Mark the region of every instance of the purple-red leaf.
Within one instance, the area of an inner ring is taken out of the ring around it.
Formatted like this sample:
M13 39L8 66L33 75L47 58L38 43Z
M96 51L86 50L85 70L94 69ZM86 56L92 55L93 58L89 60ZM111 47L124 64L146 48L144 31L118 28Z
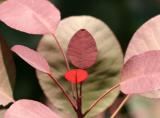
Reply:
M121 77L124 80L120 83L121 89L121 91L126 94L133 94L149 92L155 91L160 89L160 51L149 51L135 56L129 59L124 66L122 70Z
M4 22L4 23L13 28L27 33L34 34L41 34L54 33L57 26L60 20L60 13L58 9L52 4L47 0L8 0L6 1L0 5L0 21Z
M46 106L38 102L30 100L20 100L16 102L6 111L4 118L61 118L60 116L51 110Z
M51 74L50 73L50 69L48 64L46 60L45 60L41 54L27 47L20 45L17 45L13 46L11 50L17 54L19 56L25 61L29 64L36 69L45 73Z
M97 54L97 50L96 43L94 39L90 33L86 30L84 29L82 29L78 31L72 38L68 46L67 55L72 64L77 67L83 69L84 69L91 67L94 63L95 65Z
M74 69L69 71L65 74L65 78L69 81L73 83L79 83L85 81L88 77L88 72L84 70L80 69Z

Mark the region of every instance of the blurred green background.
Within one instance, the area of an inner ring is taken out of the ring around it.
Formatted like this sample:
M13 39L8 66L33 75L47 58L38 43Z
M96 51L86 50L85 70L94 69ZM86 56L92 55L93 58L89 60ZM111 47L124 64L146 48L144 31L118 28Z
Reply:
M150 18L160 13L160 0L52 0L53 3L60 9L62 18L63 18L74 15L89 15L94 16L104 21L110 27L117 37L118 38L123 50L124 53L130 40L133 34L136 30L139 27L146 21ZM14 55L15 63L16 63L17 75L16 85L14 95L15 95L15 99L26 98L32 99L39 100L42 96L43 95L36 78L34 69L27 64L19 58L18 57ZM0 31L6 40L10 47L11 46L17 44L22 44L30 47L36 49L38 43L41 36L35 35L31 35L20 32L12 29L8 27L4 24L0 22Z

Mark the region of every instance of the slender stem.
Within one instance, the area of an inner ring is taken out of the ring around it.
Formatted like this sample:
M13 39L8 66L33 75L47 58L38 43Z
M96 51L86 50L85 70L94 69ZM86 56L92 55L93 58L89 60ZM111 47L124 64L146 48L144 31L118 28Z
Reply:
M82 111L82 96L83 98L82 93L82 88L83 82L81 82L80 85L80 96L79 94L80 98L80 103L81 109Z
M81 99L80 92L81 94L80 90L81 91L78 85L79 85L78 82L77 78L78 80L77 73L76 71L76 92L77 98L76 96L77 108L77 117L79 118L83 118L82 109L80 108L82 108L81 103Z
M112 115L110 118L115 118L118 113L124 105L128 100L130 97L130 95L127 95L125 98L116 110Z
M89 108L84 114L84 116L88 114L87 113L91 111L103 98L115 89L121 85L117 84L108 90L102 95L94 102L93 102Z
M83 98L82 93L82 88L83 82L80 83L80 88L79 99L80 109L82 115L82 96Z
M55 79L53 75L49 74L48 73L49 76L55 83L60 89L68 101L76 112L76 108L77 109L75 104L70 97L65 91L65 90L61 84Z
M77 109L78 110L80 106L79 101L79 96L78 92L79 94L78 85L76 81L76 97Z
M65 61L66 67L68 72L70 69L70 68L67 58L63 49L59 41L55 35L53 33L52 35L54 38L58 46L58 48L59 48L62 55Z
M52 33L52 35L54 38L61 53L65 61L67 71L71 70L70 69L70 67L65 53L59 41L55 35L55 34ZM74 96L75 88L73 84L71 84L72 94L73 98L75 95Z

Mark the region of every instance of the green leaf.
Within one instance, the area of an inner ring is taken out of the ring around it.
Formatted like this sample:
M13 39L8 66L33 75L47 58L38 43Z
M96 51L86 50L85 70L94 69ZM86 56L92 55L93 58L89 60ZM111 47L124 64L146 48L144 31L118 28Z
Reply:
M6 0L0 0L0 3L4 2Z
M160 101L157 99L149 99L145 97L136 95L137 96L134 96L129 100L128 105L130 112L130 113L132 116L132 118L159 118L160 116L160 111L159 113L160 105Z
M88 69L89 75L88 80L84 83L83 88L83 112L86 111L93 101L94 101L106 90L110 88L118 82L119 82L119 73L123 62L123 58L121 49L119 44L116 38L112 32L105 23L93 17L89 16L74 16L65 19L61 21L56 33L56 35L60 42L64 50L66 51L69 42L71 38L77 31L81 29L85 29L90 32L96 41L98 50L98 55L96 64L92 67ZM64 85L67 92L71 94L71 88L69 82L64 79L64 75L66 71L64 60L58 49L55 41L53 37L49 35L45 35L41 40L38 47L38 51L45 57L52 68L52 70L57 79ZM40 84L46 95L55 107L64 113L72 113L72 117L74 117L73 111L61 92L59 90L45 74L37 72ZM111 105L116 98L119 93L119 89L110 94L93 109L87 116L89 118L93 117L103 111Z
M6 111L7 110L2 109L4 110L0 110L0 118L3 118Z

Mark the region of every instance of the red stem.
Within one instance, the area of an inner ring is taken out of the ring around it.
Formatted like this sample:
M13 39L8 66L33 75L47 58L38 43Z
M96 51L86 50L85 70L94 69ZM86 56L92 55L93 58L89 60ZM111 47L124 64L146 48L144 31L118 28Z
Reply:
M81 97L82 92L81 89L81 85L80 83L80 88L78 87L77 76L77 71L76 74L76 92L77 98L76 96L77 106L77 117L79 118L83 118L82 110L82 106L81 101L82 100Z
M80 102L81 110L82 112L82 96L83 98L82 93L82 88L83 82L81 82L80 85L80 96L79 94L80 98Z
M70 97L65 91L65 90L61 84L55 79L53 75L49 74L48 73L49 76L55 83L60 89L68 101L76 112L77 112L77 109L75 104Z
M59 41L55 35L53 33L52 35L54 38L61 53L65 61L67 71L71 70L70 69L70 67L65 53ZM72 94L73 98L75 95L74 96L75 88L73 84L71 84Z

